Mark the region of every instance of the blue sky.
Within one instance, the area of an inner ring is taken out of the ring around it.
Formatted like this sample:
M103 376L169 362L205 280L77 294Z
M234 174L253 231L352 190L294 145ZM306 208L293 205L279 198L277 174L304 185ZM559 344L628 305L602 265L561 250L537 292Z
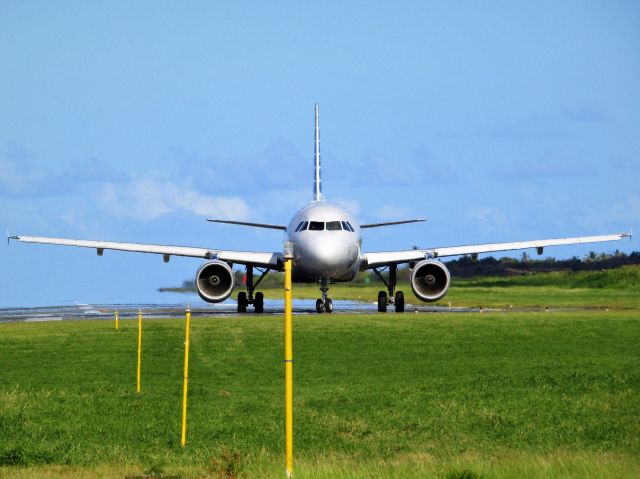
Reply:
M207 216L286 224L293 213L311 198L314 103L320 102L324 192L328 199L344 203L364 222L419 216L428 217L428 223L365 232L364 249L377 250L622 232L640 223L640 12L638 2L347 2L35 2L5 1L0 4L0 224L19 234L276 251L282 249L281 233L205 223ZM90 250L16 244L0 249L0 306L43 304L170 301L178 299L156 294L157 287L178 284L194 275L199 260L174 258L167 265L157 256L108 252L100 259ZM557 256L583 255L590 249L631 251L633 243L548 250Z

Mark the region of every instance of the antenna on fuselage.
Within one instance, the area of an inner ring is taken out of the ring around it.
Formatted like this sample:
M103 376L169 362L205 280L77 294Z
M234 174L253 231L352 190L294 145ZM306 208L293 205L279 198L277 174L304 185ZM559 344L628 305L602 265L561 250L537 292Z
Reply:
M320 146L319 125L319 106L317 103L315 106L315 138L314 171L314 201L322 201L323 199L321 180Z

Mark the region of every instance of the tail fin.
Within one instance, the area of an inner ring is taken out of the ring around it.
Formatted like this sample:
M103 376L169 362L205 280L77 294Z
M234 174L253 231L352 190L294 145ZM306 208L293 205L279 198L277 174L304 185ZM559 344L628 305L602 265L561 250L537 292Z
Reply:
M317 103L315 106L315 144L314 167L314 201L323 201L321 178L320 144L319 129L319 106Z

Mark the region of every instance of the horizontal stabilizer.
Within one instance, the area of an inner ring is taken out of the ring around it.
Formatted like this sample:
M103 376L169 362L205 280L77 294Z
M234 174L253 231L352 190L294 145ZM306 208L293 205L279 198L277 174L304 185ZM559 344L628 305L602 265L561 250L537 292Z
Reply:
M396 225L405 224L411 223L422 222L426 221L426 219L411 219L409 220L405 220L389 222L378 223L370 224L366 224L360 225L361 230L362 229L380 227Z
M262 228L281 230L286 230L286 226L269 224L256 223L250 222L246 222L227 220L213 219L209 219L206 221L212 222L230 224L246 226Z

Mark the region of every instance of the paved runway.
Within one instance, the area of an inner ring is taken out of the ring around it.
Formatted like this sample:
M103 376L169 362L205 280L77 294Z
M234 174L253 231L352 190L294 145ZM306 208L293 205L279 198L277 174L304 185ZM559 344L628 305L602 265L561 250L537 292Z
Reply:
M68 305L25 308L0 308L0 322L42 322L67 320L108 319L113 318L115 310L119 311L121 319L135 317L140 309L145 317L164 318L183 316L186 304L86 304L78 303ZM212 316L217 317L238 317L247 315L236 313L236 301L227 301L217 304L209 304L202 302L191 304L192 317ZM354 301L334 300L334 313L368 314L377 313L376 302L369 303ZM405 313L412 313L416 311L434 313L467 312L480 312L480 308L451 308L438 306L406 304ZM317 314L315 310L315 300L294 300L293 313L297 315ZM284 305L282 300L265 300L265 312L263 316L283 315ZM395 314L391 306L387 314ZM253 315L249 306L249 315ZM500 311L495 309L485 311Z

